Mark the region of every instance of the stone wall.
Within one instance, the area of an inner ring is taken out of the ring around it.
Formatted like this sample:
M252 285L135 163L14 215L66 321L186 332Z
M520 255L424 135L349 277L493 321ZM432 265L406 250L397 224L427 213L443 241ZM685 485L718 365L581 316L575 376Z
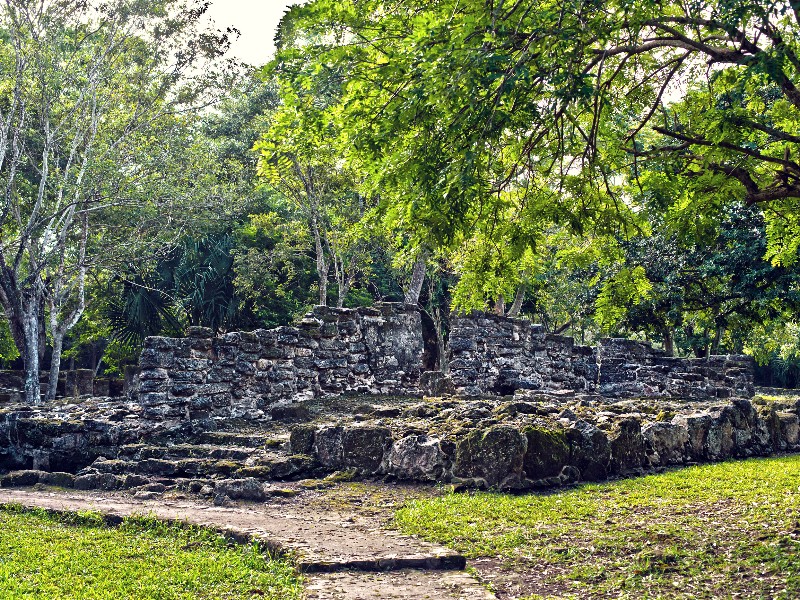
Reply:
M401 480L458 483L475 487L525 490L648 472L668 467L800 450L799 403L756 404L744 399L720 401L621 400L613 403L601 397L567 398L531 393L518 395L513 401L481 400L439 400L406 409L399 419L317 426L298 425L291 434L291 451L310 454L316 462L332 470L353 469L362 474L394 477Z
M454 316L451 321L449 344L449 374L457 393L468 396L512 394L516 390L542 390L553 391L564 390L582 392L594 391L597 378L597 364L594 348L574 344L573 338L548 334L542 326L523 320L479 313L466 316Z
M477 313L467 316L453 317L450 335L449 362L450 371L449 382L456 393L467 396L506 395L518 390L577 392L598 392L607 397L655 397L704 399L754 396L754 362L750 356L714 356L704 359L694 359L671 357L647 343L621 339L603 339L597 348L575 345L573 338L547 334L542 326L522 320Z
M213 337L209 329L191 328L186 339L152 337L147 339L141 356L137 390L132 397L142 405L144 417L154 419L202 419L210 417L259 417L273 404L288 403L320 396L352 393L418 395L424 345L419 311L415 307L386 303L372 308L342 309L316 307L295 327L284 327L247 333L239 332Z
M0 471L23 469L37 469L60 472L74 472L102 456L115 456L122 445L138 442L143 438L142 422L139 418L139 408L119 400L87 399L86 404L69 404L45 405L37 407L23 406L0 408Z
M752 397L754 393L754 361L752 357L739 355L714 356L704 359L687 359L668 356L662 351L654 348L649 344L623 339L603 339L598 347L599 370L598 391L607 397L654 397L709 398Z
M591 394L570 395L523 392L513 398L443 399L375 398L376 404L368 404L364 398L342 398L305 403L314 417L303 423L265 421L242 432L239 422L228 423L225 429L206 431L200 423L155 421L140 418L141 406L117 400L88 399L73 405L0 409L0 488L42 483L84 489L178 489L191 490L231 488L232 481L262 490L262 482L324 477L336 471L352 471L352 475L424 482L443 482L473 487L525 490L639 474L667 467L800 451L800 403L797 398L706 400L634 399L614 400Z
M426 355L421 316L416 307L385 303L374 308L344 309L317 307L295 327L230 333L214 338L210 329L192 327L186 339L151 337L146 340L132 396L143 407L145 418L194 420L215 417L261 418L272 405L331 395L350 394L419 395L421 386L431 395L449 392L464 396L504 396L519 390L570 393L599 393L608 397L655 397L705 399L753 396L753 359L742 356L714 356L707 359L689 359L670 357L646 343L615 339L602 340L597 348L577 345L572 338L547 333L542 326L526 321L479 313L452 317L448 353L449 376L445 379L432 372L421 379Z

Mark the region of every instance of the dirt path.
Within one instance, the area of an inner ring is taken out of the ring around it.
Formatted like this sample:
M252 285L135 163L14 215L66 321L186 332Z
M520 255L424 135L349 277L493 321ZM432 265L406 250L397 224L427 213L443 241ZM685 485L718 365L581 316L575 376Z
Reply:
M188 498L163 498L152 500L137 500L123 494L113 493L23 489L0 489L0 503L12 503L60 511L93 510L112 517L148 515L167 520L182 521L216 529L240 541L257 539L276 549L296 553L300 570L307 573L308 597L315 600L426 599L490 600L494 597L463 571L465 559L454 551L383 529L375 515L342 502L334 508L319 500L296 499L258 504L216 506Z

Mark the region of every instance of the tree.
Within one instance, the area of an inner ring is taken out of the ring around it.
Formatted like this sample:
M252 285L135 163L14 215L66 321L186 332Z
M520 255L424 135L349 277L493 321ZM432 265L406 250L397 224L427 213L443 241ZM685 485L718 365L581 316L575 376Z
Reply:
M679 233L663 225L655 227L653 237L634 239L623 243L625 254L624 265L628 268L642 268L650 285L648 297L634 305L622 303L620 323L626 331L644 331L652 339L661 339L670 352L677 343L683 351L706 356L726 347L730 351L741 351L750 330L772 327L800 309L800 271L795 264L789 267L772 265L765 257L767 244L764 219L758 206L730 203L716 218L716 225L710 230L703 226L696 230L685 224Z
M524 191L526 212L519 218L541 221L547 205L555 206L577 234L615 228L625 235L636 234L637 222L630 216L630 185L646 184L638 176L651 160L671 162L686 206L734 200L761 205L767 217L768 255L779 264L795 261L800 237L800 149L797 129L800 94L797 90L800 46L795 34L800 7L790 3L725 1L639 3L572 0L555 4L534 0L353 1L316 0L300 8L292 21L296 48L320 70L347 73L337 115L346 135L345 155L366 165L372 189L379 190L385 211L416 232L416 239L447 245L481 221L502 222L503 193Z
M332 270L337 287L337 306L341 307L357 277L369 269L368 233L360 224L368 208L366 200L359 192L356 171L341 163L338 144L339 133L328 109L331 95L335 96L336 78L309 78L310 89L298 88L285 81L281 88L282 106L271 115L270 127L254 147L260 153L258 172L262 179L290 203L292 210L307 226L318 277L319 305L327 305L329 278ZM282 63L276 62L265 75L275 69L287 69Z
M170 146L161 135L182 127L187 113L210 100L206 93L216 69L198 70L199 61L218 58L228 36L202 31L200 19L205 9L201 2L186 6L171 0L115 0L96 6L77 0L54 1L4 0L0 7L0 60L4 74L0 91L0 179L4 192L0 221L0 303L9 321L12 336L25 364L25 396L28 403L39 403L39 363L44 350L45 314L54 346L48 397L54 396L64 335L78 322L86 306L86 274L108 259L151 242L152 238L136 236L133 232L170 222L169 211L177 209L182 199L163 192L163 148Z
M279 76L301 89L311 73L339 75L340 91L330 112L340 133L339 154L364 177L361 193L376 198L385 229L401 233L410 251L426 245L433 250L449 249L461 256L472 251L484 252L484 258L472 262L498 268L506 275L495 279L494 301L514 298L513 309L516 314L523 298L517 263L538 243L541 231L554 224L571 227L577 234L592 231L601 235L636 230L636 215L619 198L624 189L611 170L631 159L621 148L605 147L582 167L584 115L573 121L557 111L558 103L576 100L576 89L567 98L551 93L559 76L553 69L565 69L561 56L552 55L553 40L539 42L537 49L515 46L515 33L556 10L542 3L518 2L506 7L504 2L455 1L386 3L379 1L340 2L317 0L297 9L291 17L291 44L285 44L278 59L309 64L301 73L286 71ZM475 289L455 294L457 304L466 299L470 309L487 290ZM547 134L536 130L548 117L560 120ZM492 259L485 253L492 247L504 249Z

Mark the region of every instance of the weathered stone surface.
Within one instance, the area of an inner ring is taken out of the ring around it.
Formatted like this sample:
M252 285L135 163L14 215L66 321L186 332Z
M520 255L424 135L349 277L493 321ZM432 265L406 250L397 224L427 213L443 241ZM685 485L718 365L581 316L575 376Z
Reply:
M526 476L530 479L540 479L559 475L564 467L569 463L570 451L566 433L563 428L548 426L531 426L523 430L527 440L527 449L524 459L524 469Z
M752 397L754 393L754 362L752 357L735 355L727 356L713 356L703 359L688 359L672 357L646 343L615 338L601 340L597 350L599 370L598 389L604 395L612 397L662 397L711 399L737 397Z
M289 427L266 417L259 423L223 420L160 422L139 418L139 406L109 399L86 399L74 404L0 409L0 472L24 471L3 479L1 485L33 485L41 483L66 487L146 490L177 485L186 490L185 480L197 481L197 490L208 488L206 495L224 503L233 496L214 490L214 480L253 478L260 481L293 480L344 471L363 476L389 475L403 480L454 482L458 484L509 489L531 489L636 472L671 465L762 455L798 448L800 423L795 402L731 400L613 400L592 395L536 392L517 393L513 399L433 398L421 401L410 398L341 398L310 401L307 405L316 422Z
M642 427L642 435L652 449L654 454L651 458L653 463L662 466L682 464L686 461L686 449L689 443L689 437L687 428L681 424L669 422L652 422Z
M238 499L252 501L264 501L268 496L268 486L263 482L253 478L246 478L242 479L226 479L217 481L214 490L216 494L222 495L235 500Z
M580 420L571 424L566 434L570 445L570 464L580 471L582 480L597 481L605 479L609 474L611 467L611 448L606 434L593 424Z
M339 426L330 426L316 431L312 448L313 455L322 466L334 469L339 469L343 467L343 444L344 428Z
M122 487L123 481L118 477L109 473L89 473L91 474L81 475L76 477L74 483L74 488L81 490L85 490L98 489L108 491L116 490Z
M376 473L381 469L386 451L391 443L392 438L390 429L383 427L360 426L358 427L350 427L345 430L342 439L342 462L348 468L355 468L369 474Z
M291 430L290 437L290 447L292 452L296 454L311 454L313 449L316 426L309 424L295 425Z
M457 441L453 469L453 476L463 479L480 479L489 488L511 483L521 478L524 457L527 445L526 437L515 428L504 425L497 425L484 430L473 431Z
M449 460L442 449L440 439L423 435L414 435L397 440L392 446L388 454L388 472L402 480L431 481L443 481L447 479L446 474L449 468Z
M410 305L386 304L374 309L342 309L316 306L296 327L281 327L268 331L227 333L217 338L208 338L208 331L193 330L189 339L147 338L140 362L142 369L130 396L148 408L143 415L151 420L192 419L218 417L260 419L266 411L275 420L303 420L309 416L303 407L290 403L316 397L349 392L380 394L420 394L419 385L424 347L419 309Z
M42 472L37 470L23 470L21 471L13 471L0 478L0 487L17 487L32 486L39 482Z
M68 488L73 488L76 476L70 473L58 472L45 472L40 475L39 482L45 485L57 487Z
M612 471L624 474L637 471L647 466L648 462L645 440L642 434L640 420L633 418L627 418L617 422L608 437L611 449L612 463Z
M291 404L287 405L280 405L272 407L270 414L271 418L275 420L290 421L301 421L311 419L311 414L306 406L299 404Z
M688 440L686 457L689 461L700 461L705 459L706 455L706 450L705 450L707 434L712 422L712 415L701 413L695 413L686 415L676 415L672 422L676 425L686 430Z
M754 364L752 358L744 356L715 356L705 359L689 359L670 357L646 343L621 339L603 339L597 348L577 346L572 338L547 334L542 326L525 321L481 313L451 317L449 376L446 381L461 395L504 395L519 390L599 392L608 397L652 397L714 399L736 397L752 397ZM435 393L442 377L426 377L429 393Z

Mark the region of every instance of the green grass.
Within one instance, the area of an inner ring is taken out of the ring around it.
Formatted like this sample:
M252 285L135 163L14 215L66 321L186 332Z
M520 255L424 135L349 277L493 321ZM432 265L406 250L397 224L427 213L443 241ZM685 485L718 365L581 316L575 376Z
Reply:
M800 456L790 456L693 467L641 478L580 487L550 494L517 496L495 493L449 494L438 498L413 501L396 513L395 524L405 532L451 546L472 558L497 557L496 561L480 561L476 564L497 564L495 571L514 574L530 598L548 597L699 598L800 598Z
M155 600L256 598L280 600L301 599L302 586L291 564L284 559L269 558L255 545L248 547L227 545L221 536L203 529L166 524L149 518L129 518L118 527L107 527L100 516L89 513L69 516L53 515L44 511L28 510L13 506L0 506L0 596L3 600L22 599L151 599Z

